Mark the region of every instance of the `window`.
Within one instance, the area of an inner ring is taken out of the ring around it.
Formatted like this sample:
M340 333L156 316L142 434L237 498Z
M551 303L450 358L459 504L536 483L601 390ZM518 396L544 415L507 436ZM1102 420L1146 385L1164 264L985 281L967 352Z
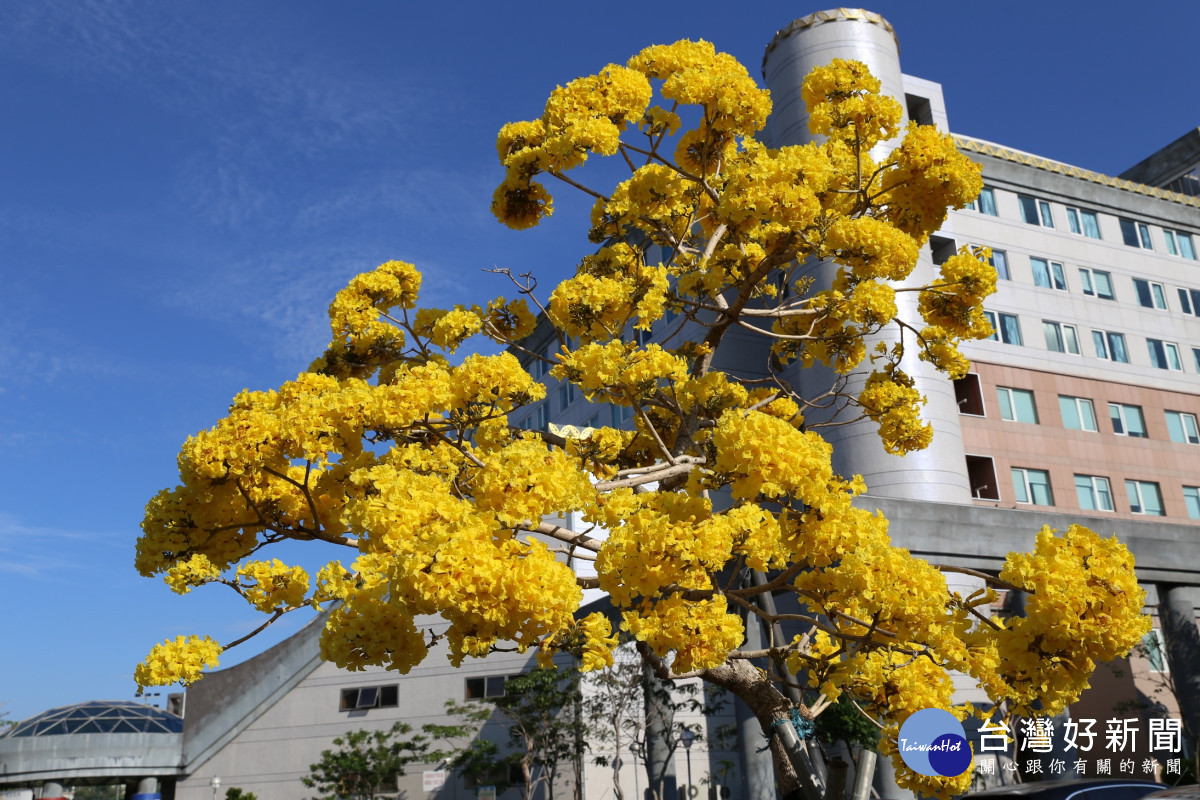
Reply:
M1073 325L1043 320L1043 326L1047 349L1052 351L1080 355L1080 350L1076 330Z
M997 387L1001 418L1005 420L1036 424L1038 421L1033 392L1028 390Z
M1200 487L1193 487L1183 486L1184 497L1187 508L1189 518L1194 519L1200 519Z
M548 417L547 402L543 402L538 405L533 419L535 422L535 430L545 430L548 422Z
M1143 639L1142 644L1147 658L1149 671L1154 672L1167 672L1168 670L1164 638L1161 629L1155 628L1148 632Z
M1123 334L1110 332L1097 331L1092 332L1097 357L1121 363L1129 363L1128 355Z
M1194 348L1192 349L1194 361L1198 372L1200 372L1200 348Z
M1147 339L1148 347L1151 363L1156 368L1182 371L1182 364L1177 344L1154 339Z
M1096 212L1068 207L1067 212L1069 227L1072 233L1082 234L1090 238L1098 239L1102 238L1099 230L1098 219Z
M1200 430L1198 430L1196 416L1190 413L1171 411L1164 411L1170 440L1175 443L1200 444Z
M1200 290L1192 289L1180 288L1177 290L1182 311L1186 314L1192 314L1200 317Z
M1160 490L1158 484L1154 482L1133 480L1126 479L1125 483L1130 507L1132 513L1159 516L1165 516Z
M1172 255L1179 255L1193 260L1197 260L1197 255L1192 235L1185 232L1164 229L1164 235L1168 253Z
M974 208L981 213L994 216L998 216L995 200L994 190L990 187L984 187L974 204Z
M1162 285L1139 279L1134 279L1133 281L1138 300L1140 306L1149 308L1166 309L1165 293Z
M578 397L578 393L574 384L569 381L563 381L560 385L558 391L560 411L566 410Z
M1027 223L1052 228L1054 227L1049 203L1024 195L1019 195L1018 199L1021 209L1023 220Z
M977 257L983 259L982 251L987 251L991 254L984 260L996 269L998 277L1005 280L1010 280L1010 274L1007 263L1006 251L986 247L981 245L971 245L971 249Z
M1032 257L1030 259L1036 285L1045 288L1052 288L1060 290L1067 290L1062 263L1048 262L1044 259Z
M1082 475L1074 475L1080 509L1084 510L1113 511L1114 509L1109 481L1106 477Z
M1147 224L1137 222L1124 218L1120 218L1120 223L1123 239L1125 244L1132 247L1139 247L1145 249L1153 249Z
M1084 294L1097 297L1102 299L1113 300L1114 296L1110 272L1085 268L1080 268L1079 272Z
M1098 429L1093 405L1091 399L1066 396L1059 396L1059 403L1064 427L1069 429L1096 432Z
M985 412L978 374L970 373L953 381L957 405L961 414L976 416L985 416Z
M341 689L339 709L345 711L374 708L393 708L398 706L398 684L391 684L382 686Z
M1053 499L1048 472L1043 470L1020 468L1015 467L1011 469L1017 503L1041 505L1053 505Z
M1018 316L1003 313L997 314L987 311L983 311L993 329L993 334L990 339L1001 341L1007 344L1022 345Z
M474 700L501 697L505 694L504 686L509 676L500 675L497 676L473 677L465 679L465 699Z
M993 462L991 457L967 455L966 460L968 477L973 498L979 499L1000 500Z
M611 426L616 427L621 426L623 422L632 419L635 414L635 410L630 406L620 406L615 404L610 406L610 412Z
M1140 438L1147 438L1142 410L1139 406L1116 403L1108 403L1114 434Z

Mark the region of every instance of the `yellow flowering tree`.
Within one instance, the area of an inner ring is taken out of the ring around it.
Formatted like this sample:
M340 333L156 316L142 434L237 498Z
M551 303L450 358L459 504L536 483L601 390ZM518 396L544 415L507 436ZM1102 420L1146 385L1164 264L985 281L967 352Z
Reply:
M616 635L603 615L577 616L584 587L607 591L643 656L662 677L699 676L740 696L769 731L795 709L808 718L844 694L882 725L886 751L907 715L927 706L952 710L950 670L969 673L1010 713L1055 713L1079 695L1094 664L1128 651L1148 628L1128 551L1082 528L1040 533L1033 553L1012 556L992 585L1029 591L1028 616L1003 624L980 613L992 590L964 597L948 590L942 571L890 543L885 519L851 504L865 488L860 477L835 475L821 425L863 417L876 423L886 449L899 455L928 445L931 428L920 419L921 397L900 359L913 352L953 378L968 369L957 343L992 333L981 308L997 277L978 253L963 251L947 260L931 283L909 285L919 250L952 208L967 205L981 189L980 170L932 127L899 128L902 110L860 63L838 61L813 71L803 86L816 143L774 149L755 140L772 106L738 61L701 41L654 47L554 90L540 119L504 125L496 144L505 175L493 198L493 213L510 228L529 228L553 211L547 179L594 197L589 239L599 247L544 299L518 280L516 299L445 310L418 307L420 273L396 260L355 278L330 305L332 343L307 371L273 391L243 391L216 426L187 440L179 457L180 483L149 502L135 563L143 575L163 574L174 591L220 582L273 619L296 608L334 603L321 641L322 657L350 670L376 665L406 673L443 639L455 664L500 648L578 654L587 669L611 664ZM540 360L555 380L571 382L590 402L623 408L633 422L569 437L515 426L547 392L529 370ZM194 681L219 655L218 643L193 636L158 645L137 671L139 685ZM733 331L748 331L770 342L769 374L756 380L714 369L714 357ZM843 409L835 421L805 422L815 400L787 379L812 364L866 376L856 395L840 377L818 403ZM283 540L324 542L350 552L312 575L259 552ZM594 156L610 156L629 166L629 178L601 192L572 172ZM916 776L894 758L903 784L940 797L962 791L969 779ZM739 610L764 617L772 634L766 651L745 652ZM779 735L771 749L784 792L799 791L797 769ZM536 324L532 301L559 345L552 357L525 346ZM816 286L801 272L814 258L838 265L831 286ZM478 335L507 346L500 355L450 356ZM802 613L770 614L755 597L791 593ZM823 697L815 706L799 703L785 690L798 676ZM919 292L919 318L900 318L895 295ZM570 512L590 527L573 531L544 521ZM784 641L775 624L785 617L808 632ZM580 578L569 564L594 559L597 578ZM781 669L768 675L748 659L768 656ZM884 157L876 145L903 136ZM439 616L441 634L418 623ZM652 327L660 344L638 344ZM748 568L758 580L730 580Z

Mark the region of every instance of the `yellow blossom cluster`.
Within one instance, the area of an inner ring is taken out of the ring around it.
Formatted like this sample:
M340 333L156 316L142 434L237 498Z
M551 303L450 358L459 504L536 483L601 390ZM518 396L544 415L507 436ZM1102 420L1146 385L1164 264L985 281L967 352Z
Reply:
M221 646L208 637L178 636L174 641L168 640L153 647L144 662L136 666L134 677L140 695L146 687L179 683L186 686L201 678L204 667L215 667L222 650Z
M279 610L289 610L305 604L309 586L309 577L302 567L286 565L277 558L270 561L253 561L243 564L237 571L237 576L242 583L242 591L248 602L262 612L269 613Z

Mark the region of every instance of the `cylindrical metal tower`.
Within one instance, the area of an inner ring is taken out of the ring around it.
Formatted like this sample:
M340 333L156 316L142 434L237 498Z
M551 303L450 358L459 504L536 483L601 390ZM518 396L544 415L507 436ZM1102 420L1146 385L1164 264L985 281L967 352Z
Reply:
M920 359L910 334L902 368L916 380L916 387L927 400L923 417L933 425L934 435L930 448L899 457L885 453L873 422L866 419L855 424L822 429L822 434L834 447L834 467L841 475L863 474L870 495L945 502L969 502L971 498L956 399L951 382ZM858 9L838 9L811 14L782 29L767 48L763 64L764 77L771 92L774 109L765 132L766 143L774 148L810 142L807 110L801 96L802 82L810 70L838 58L861 60L882 83L882 90L906 106L898 43L891 25L878 14ZM791 378L804 394L811 385L815 393L828 389L834 377L831 370L819 367L793 371ZM919 286L930 282L936 273L928 247L922 247L919 261L905 285ZM898 293L897 304L901 318L918 324L917 292ZM837 268L835 264L813 261L806 270L816 278L816 288L829 287ZM894 141L879 144L871 155L879 162L898 143ZM847 390L856 395L865 381L865 374L852 380ZM894 340L897 331L891 325L880 338ZM867 352L871 353L873 341L867 342Z

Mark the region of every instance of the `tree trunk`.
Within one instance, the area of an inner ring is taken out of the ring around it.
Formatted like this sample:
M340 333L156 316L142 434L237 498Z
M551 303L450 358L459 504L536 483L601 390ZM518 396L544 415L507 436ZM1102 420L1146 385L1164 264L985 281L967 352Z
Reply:
M719 667L703 671L702 677L707 681L726 689L741 699L755 715L769 744L779 788L785 800L802 800L803 796L798 775L778 736L773 735L776 720L790 720L791 701L771 684L763 679L761 673L748 660L734 659Z

